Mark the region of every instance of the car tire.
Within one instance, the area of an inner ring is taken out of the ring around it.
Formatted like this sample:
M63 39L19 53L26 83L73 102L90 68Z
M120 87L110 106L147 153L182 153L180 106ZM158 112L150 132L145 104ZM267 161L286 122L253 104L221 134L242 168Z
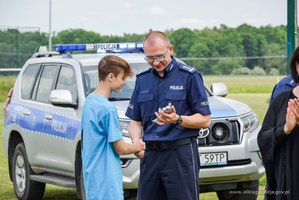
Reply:
M12 179L15 193L18 199L24 199L29 200L31 199L38 200L43 198L45 190L45 183L42 183L30 180L30 175L33 174L29 163L28 160L24 144L20 142L16 147L13 154L12 163Z
M124 189L124 199L126 200L130 200L138 198L137 197L137 189Z
M76 187L77 195L78 199L85 200L86 200L84 184L83 176L82 163L81 153L81 149L80 147L78 151L77 149L75 164L75 173Z
M217 195L219 200L256 200L258 195L259 187L259 181L257 180L253 181L243 182L239 182L237 188L234 190L217 191Z
M82 200L86 200L86 196L84 187L83 172L81 169L80 180L80 185L79 186L80 190L79 188L80 193L80 197L77 197Z

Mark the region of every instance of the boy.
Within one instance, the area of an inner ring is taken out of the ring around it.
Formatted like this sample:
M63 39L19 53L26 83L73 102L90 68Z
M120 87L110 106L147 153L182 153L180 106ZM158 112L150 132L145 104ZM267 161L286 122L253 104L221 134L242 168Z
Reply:
M87 97L84 105L82 114L83 144L82 155L84 184L86 196L86 199L113 200L123 199L122 174L119 155L134 153L143 150L145 147L144 143L140 140L136 143L130 144L124 142L118 121L117 111L114 105L109 102L108 99L112 91L117 92L121 91L122 87L125 83L126 78L133 75L133 72L128 63L124 60L116 56L109 55L102 58L98 65L98 69L99 83L95 91Z

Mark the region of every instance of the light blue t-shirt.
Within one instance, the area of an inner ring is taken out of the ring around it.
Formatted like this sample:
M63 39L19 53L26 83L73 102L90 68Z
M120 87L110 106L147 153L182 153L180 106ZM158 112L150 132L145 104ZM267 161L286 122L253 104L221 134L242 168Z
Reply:
M82 115L83 143L82 155L83 169L84 184L87 200L119 200L123 199L123 189L121 165L119 156L114 149L113 142L123 139L119 124L117 111L114 105L109 102L105 97L89 95L86 99L83 109Z

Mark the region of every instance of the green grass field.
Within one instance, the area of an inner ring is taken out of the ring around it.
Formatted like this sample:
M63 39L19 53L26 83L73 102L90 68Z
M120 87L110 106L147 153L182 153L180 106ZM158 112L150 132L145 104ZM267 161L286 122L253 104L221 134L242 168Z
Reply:
M207 85L213 82L221 82L225 83L228 87L229 91L228 98L230 98L241 101L247 104L256 112L260 119L261 123L268 107L268 105L270 94L274 85L282 76L264 76L258 77L236 76L230 77L232 76L205 76L204 79ZM8 169L7 160L4 155L3 151L2 142L3 116L2 108L4 103L0 103L1 110L0 113L0 181L0 200L12 200L16 199L13 189L12 184L9 179L8 173ZM74 189L68 189L51 185L47 185L44 200L72 199L76 199L76 193ZM205 193L200 195L200 200L216 200L217 198L216 193ZM262 200L264 191L265 178L260 179L260 192L257 200ZM1 89L0 98L5 99L7 91ZM5 81L1 76L1 82ZM6 86L7 89L11 86Z
M204 76L203 78L205 82L208 86L213 82L221 82L225 83L228 88L230 94L231 93L271 93L273 86L284 76Z

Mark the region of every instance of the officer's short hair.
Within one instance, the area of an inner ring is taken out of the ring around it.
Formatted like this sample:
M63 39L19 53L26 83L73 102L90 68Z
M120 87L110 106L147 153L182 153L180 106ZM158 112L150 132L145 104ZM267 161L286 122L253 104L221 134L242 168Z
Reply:
M147 42L151 43L155 41L154 40L158 37L162 39L165 43L166 46L170 46L170 42L169 39L166 34L160 31L151 31L145 36L144 41L144 43Z

